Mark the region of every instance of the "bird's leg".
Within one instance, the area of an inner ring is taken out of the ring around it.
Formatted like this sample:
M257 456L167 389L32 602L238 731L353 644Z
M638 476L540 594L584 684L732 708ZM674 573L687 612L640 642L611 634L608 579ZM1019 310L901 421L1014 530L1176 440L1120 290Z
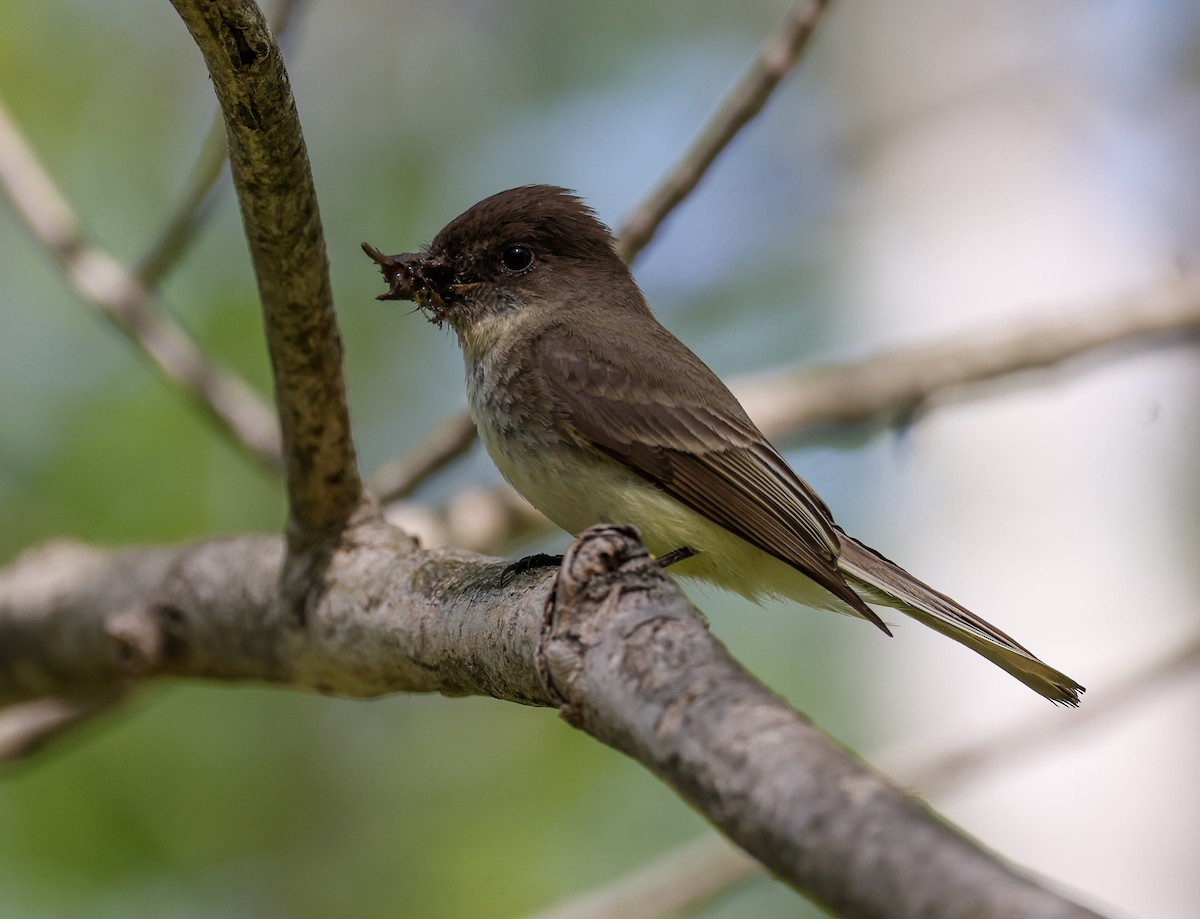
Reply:
M524 573L542 568L556 568L562 564L564 556L541 553L537 553L514 561L503 570L500 577L501 584L505 586ZM664 569L674 564L695 556L695 551L686 546L681 546L655 559L659 566Z
M501 586L507 586L517 577L527 572L541 568L557 568L562 564L564 556L560 555L552 555L544 553L537 553L517 560L506 567L500 575Z
M673 564L695 556L696 553L688 546L681 546L657 558L656 560L661 568L667 568Z

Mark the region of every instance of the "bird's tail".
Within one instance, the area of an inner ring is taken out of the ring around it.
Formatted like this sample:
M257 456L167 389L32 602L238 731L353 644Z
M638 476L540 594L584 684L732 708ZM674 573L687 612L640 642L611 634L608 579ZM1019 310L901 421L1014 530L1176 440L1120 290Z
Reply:
M837 566L866 601L894 608L972 649L1054 703L1077 706L1084 687L1041 661L1010 637L943 594L931 588L870 548L839 532L843 546Z

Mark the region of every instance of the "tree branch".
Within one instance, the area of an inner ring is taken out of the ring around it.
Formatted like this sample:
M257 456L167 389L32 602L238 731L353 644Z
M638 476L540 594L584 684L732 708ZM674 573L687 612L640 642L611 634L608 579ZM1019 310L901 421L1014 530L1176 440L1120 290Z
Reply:
M165 222L162 229L137 263L136 276L148 289L157 286L173 268L190 246L199 230L215 208L219 195L217 184L224 172L227 161L227 149L224 122L218 113L211 123L202 141L184 193Z
M404 499L430 477L469 451L477 439L476 429L469 413L463 411L442 421L405 455L382 466L370 479L368 487L381 503L388 503Z
M100 716L121 706L128 701L130 694L124 687L116 686L105 691L77 698L65 697L48 697L0 708L0 764L12 763L36 753L58 738L77 732L79 728Z
M578 895L531 915L526 919L661 919L686 915L714 899L731 891L743 881L763 876L763 867L720 835L709 834L666 854L640 870L582 895Z
M641 761L786 882L844 916L1094 917L1041 887L950 828L853 759L743 671L706 629L702 619L626 530L597 527L574 544L557 576L504 580L500 561L475 559L459 551L420 552L407 536L380 523L362 494L350 432L321 227L299 125L279 54L256 6L244 0L172 0L206 58L227 125L233 172L261 295L282 422L291 509L288 547L276 537L245 537L173 547L107 550L60 542L26 554L0 573L0 701L30 715L44 698L98 700L163 677L262 682L354 697L401 691L486 695L527 704L556 706L569 722ZM323 548L302 579L286 577L287 566L314 542ZM46 713L46 723L69 724L83 708Z
M1111 724L1115 717L1159 694L1173 682L1200 669L1200 633L1140 665L1136 670L1096 694L1067 721L1048 711L1017 725L955 745L934 754L883 753L873 759L904 786L924 793L942 792L979 778L983 773L1014 761L1028 762L1031 757L1101 724ZM763 875L763 867L722 837L710 833L663 855L643 868L584 893L573 896L528 919L664 919L694 908L729 892L744 881Z
M217 183L224 171L228 158L224 120L218 112L203 140L184 193L164 223L163 228L137 263L136 275L147 288L153 288L167 275L190 246L196 235L214 209L219 195ZM302 3L298 0L283 0L273 17L275 33L281 48L285 47L290 28Z
M172 0L204 56L226 124L232 173L262 304L283 438L290 510L289 538L295 545L315 542L340 528L358 508L363 495L352 438L341 363L342 347L334 313L327 257L315 191L298 117L280 52L258 7L250 0Z
M1112 358L1118 346L1147 346L1168 335L1193 335L1200 330L1200 275L1192 274L1169 279L1139 293L1069 311L1051 309L1036 318L1009 320L991 329L892 351L859 360L771 375L761 383L749 382L741 396L745 408L763 428L783 437L817 425L862 423L888 414L909 412L943 392L1029 371L1054 367L1084 356L1097 356L1106 350Z
M277 537L246 537L171 547L101 550L63 541L26 553L0 573L0 703L19 703L46 696L101 694L157 677L252 680L357 698L398 691L484 695L534 705L555 705L568 722L647 766L784 881L839 914L852 917L1083 917L1095 915L1044 889L958 833L855 760L747 674L707 630L702 618L626 529L598 526L576 541L556 576L534 575L504 584L501 563L450 550L420 552L407 537L368 516L346 530L300 623L277 595L284 548Z
M228 682L257 681L358 699L396 692L477 693L530 704L552 704L533 663L545 596L528 588L495 589L504 565L448 550L419 554L411 538L364 515L335 550L301 622L279 595L284 548L277 536L249 536L174 546L102 550L63 540L26 552L0 574L0 706L50 696L80 697L155 677L188 677Z
M774 91L793 68L820 22L829 4L829 0L798 0L780 25L765 41L755 61L747 72L726 94L694 142L656 187L634 210L625 221L618 234L618 252L625 261L631 263L655 234L663 221L697 186L714 162L747 123L760 112Z
M275 414L257 392L232 372L209 360L179 325L162 309L144 285L112 256L87 239L74 212L34 154L0 100L0 187L35 238L62 264L72 285L85 300L95 306L147 355L162 374L189 395L236 444L272 470L278 470L282 461L281 443Z
M1079 917L1095 915L1044 890L938 820L851 757L739 667L652 560L630 548L627 529L595 527L571 546L556 585L548 637L542 646L551 685L564 699L559 709L568 722L644 764L776 875L835 913L842 916Z
M990 769L994 769L1016 759L1027 761L1030 755L1077 736L1081 732L1101 724L1111 724L1116 717L1158 695L1168 684L1200 669L1200 634L1165 653L1146 661L1135 670L1088 699L1088 704L1066 721L1041 715L983 738L959 744L932 755L927 752L918 757L910 756L906 760L899 754L881 754L880 761L889 764L889 773L897 775L906 786L926 792L952 788Z

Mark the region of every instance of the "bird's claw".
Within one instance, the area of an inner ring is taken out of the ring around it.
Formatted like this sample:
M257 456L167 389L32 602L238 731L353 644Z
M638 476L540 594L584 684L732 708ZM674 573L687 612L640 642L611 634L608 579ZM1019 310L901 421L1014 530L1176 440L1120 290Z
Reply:
M561 566L564 557L560 555L552 555L544 553L537 553L517 560L507 566L500 575L501 586L507 586L518 577L526 572L542 568L556 568Z
M660 567L664 569L678 562L694 557L696 553L689 546L681 546L661 556L656 559Z

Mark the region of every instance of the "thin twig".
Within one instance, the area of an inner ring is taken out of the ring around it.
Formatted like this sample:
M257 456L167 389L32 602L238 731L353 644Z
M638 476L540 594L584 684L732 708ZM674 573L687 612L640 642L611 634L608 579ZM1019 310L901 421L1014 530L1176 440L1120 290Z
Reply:
M669 171L660 183L633 211L620 229L618 251L627 262L632 262L654 235L665 218L694 190L717 158L745 125L759 113L776 88L792 69L807 45L829 4L829 0L799 0L776 30L768 37L751 67L727 93L692 145Z
M1200 332L1200 273L1168 278L1147 290L1071 310L1049 308L1027 319L1011 318L991 329L891 351L857 360L772 375L759 381L747 381L740 396L747 411L770 436L785 437L818 425L863 423L892 413L907 413L948 390L1029 371L1054 367L1086 355L1093 355L1123 345L1143 345L1159 337Z
M407 498L419 485L458 458L467 453L476 440L476 428L468 413L464 411L442 421L407 454L386 464L377 471L368 483L368 489L384 504Z
M764 872L760 864L719 835L710 833L663 856L636 872L581 895L570 898L532 915L527 919L662 919L689 914L715 898L727 894L745 881L762 876Z
M127 702L132 693L122 686L81 698L51 697L0 708L0 763L12 763L30 756L59 738L75 734L82 727L104 714L113 711Z
M1068 719L1056 718L1050 713L995 733L981 740L957 745L933 756L926 755L905 765L898 754L882 754L879 759L889 773L898 776L903 783L924 793L944 791L1018 759L1022 761L1100 724L1111 723L1112 719L1160 694L1176 681L1200 670L1200 638L1200 633L1179 645L1146 661L1139 668L1092 697Z
M167 275L190 246L196 235L215 209L221 190L217 183L224 172L228 157L224 120L218 111L202 143L183 194L158 235L137 263L136 275L146 287L153 288ZM272 21L279 44L286 49L291 34L290 27L297 19L302 0L282 0Z
M183 195L158 235L137 263L136 275L147 288L155 287L174 267L189 247L202 226L215 209L220 193L218 181L224 173L228 157L224 123L218 112L202 142Z
M32 234L63 266L75 290L121 329L152 361L163 375L189 394L237 444L263 464L277 471L281 463L281 443L275 414L258 393L233 372L209 360L185 332L158 304L143 284L107 252L95 245L83 233L79 220L36 157L0 99L0 186Z

